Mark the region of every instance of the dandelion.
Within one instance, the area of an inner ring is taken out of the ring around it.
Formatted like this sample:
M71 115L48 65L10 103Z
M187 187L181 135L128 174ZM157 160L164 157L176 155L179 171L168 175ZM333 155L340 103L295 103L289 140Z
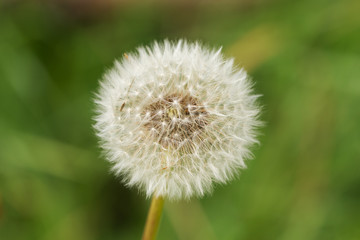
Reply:
M232 59L225 59L219 50L211 50L196 42L190 43L185 41L171 42L166 40L162 43L155 43L150 47L139 47L135 53L125 55L120 62L116 61L113 68L108 71L100 82L101 86L96 98L96 130L107 158L113 164L112 170L123 179L128 186L136 186L149 197L174 200L202 196L211 191L215 183L225 183L234 177L240 169L246 167L244 160L251 157L250 147L257 141L255 132L258 122L259 107L256 103L257 95L252 94L251 83L245 71L235 67Z

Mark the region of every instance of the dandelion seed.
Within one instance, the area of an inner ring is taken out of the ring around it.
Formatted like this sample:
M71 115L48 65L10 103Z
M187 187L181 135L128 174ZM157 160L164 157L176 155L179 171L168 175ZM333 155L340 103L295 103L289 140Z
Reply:
M240 169L246 166L244 161L250 156L250 148L256 141L255 132L258 122L259 107L256 103L257 96L252 94L251 83L245 71L234 66L232 60L225 59L219 51L210 50L197 43L182 41L175 43L165 41L161 43L156 43L150 48L139 47L136 53L127 53L120 62L116 61L113 68L106 73L101 81L101 86L96 98L96 122L94 126L101 141L101 146L106 153L107 159L113 164L113 171L121 176L128 186L136 186L148 196L164 197L168 199L179 199L201 196L211 191L215 183L225 183L234 177ZM123 100L126 99L126 108Z

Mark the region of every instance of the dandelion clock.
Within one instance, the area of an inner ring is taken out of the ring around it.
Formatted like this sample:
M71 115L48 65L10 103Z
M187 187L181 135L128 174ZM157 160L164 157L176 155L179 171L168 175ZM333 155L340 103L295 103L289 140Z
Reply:
M250 147L256 142L255 131L258 124L259 107L256 102L257 96L252 93L251 83L244 69L236 69L232 59L225 59L219 50L209 49L196 42L190 43L185 41L171 42L166 40L161 43L155 42L151 47L140 47L133 53L126 55L111 68L106 73L100 82L100 87L95 100L96 106L95 129L107 159L112 165L113 172L121 178L127 186L136 187L147 196L153 198L144 232L143 239L154 239L155 237L164 199L175 200L199 197L212 191L214 184L225 183L233 178L241 169L246 167L245 160L251 156Z

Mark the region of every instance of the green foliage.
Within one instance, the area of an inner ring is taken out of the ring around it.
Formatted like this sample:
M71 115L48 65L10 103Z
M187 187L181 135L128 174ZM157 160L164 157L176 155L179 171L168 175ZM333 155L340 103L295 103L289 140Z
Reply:
M254 1L202 4L189 3L125 3L100 7L45 4L40 1L9 1L0 5L0 239L12 240L25 239L139 239L142 233L149 201L135 191L127 189L109 173L109 166L101 156L92 128L93 94L97 88L98 80L115 59L140 44L147 44L155 39L170 38L199 39L213 46L223 45L226 54L248 69L256 82L255 90L263 95L261 99L264 110L262 117L266 125L261 131L261 145L254 149L255 160L248 161L248 167L238 179L225 186L218 186L213 195L206 198L185 203L167 203L158 239L234 239L238 240L263 239L300 240L304 239L351 240L360 239L360 146L360 67L360 4L357 0L334 1L301 1L279 0L270 2Z

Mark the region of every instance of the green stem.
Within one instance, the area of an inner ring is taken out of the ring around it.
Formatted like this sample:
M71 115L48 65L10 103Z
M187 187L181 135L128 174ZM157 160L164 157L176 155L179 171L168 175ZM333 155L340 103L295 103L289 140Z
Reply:
M153 196L152 200L147 218L142 238L142 240L154 240L156 237L163 209L164 201L165 200L161 197L157 197Z

